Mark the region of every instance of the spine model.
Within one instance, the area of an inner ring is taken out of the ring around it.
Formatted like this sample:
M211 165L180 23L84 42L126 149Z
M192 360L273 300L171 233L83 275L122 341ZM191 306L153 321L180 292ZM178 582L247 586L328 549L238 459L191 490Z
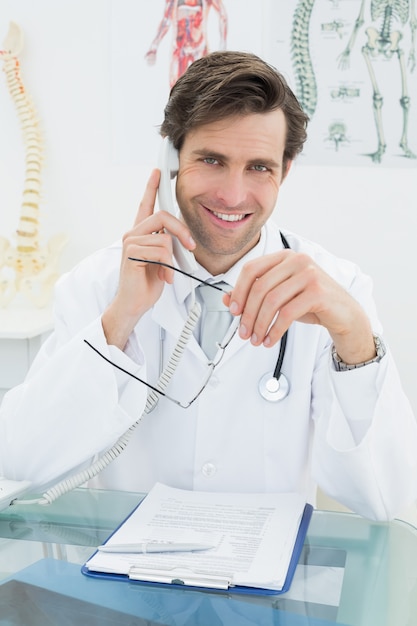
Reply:
M0 237L0 307L6 307L19 292L24 294L31 304L37 307L47 306L51 298L53 285L58 277L58 262L60 253L67 238L61 234L53 237L45 248L41 248L39 242L39 223L43 142L34 105L23 84L18 57L23 47L23 35L18 25L12 22L0 53L8 89L15 106L21 127L25 150L25 175L21 206L16 235L15 247L5 237Z

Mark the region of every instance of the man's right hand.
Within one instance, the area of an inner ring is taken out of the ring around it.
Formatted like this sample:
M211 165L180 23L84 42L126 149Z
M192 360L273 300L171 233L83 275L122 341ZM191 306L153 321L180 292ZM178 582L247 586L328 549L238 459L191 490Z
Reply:
M123 350L130 334L141 317L160 297L165 283L173 283L174 271L163 266L149 263L131 261L129 257L160 262L173 265L171 234L166 233L165 229L177 237L186 248L191 250L195 248L195 244L186 225L171 214L164 211L154 211L155 202L160 178L160 170L154 169L149 179L132 229L124 235L122 256L118 289L115 297L102 316L102 325L108 344L116 346Z

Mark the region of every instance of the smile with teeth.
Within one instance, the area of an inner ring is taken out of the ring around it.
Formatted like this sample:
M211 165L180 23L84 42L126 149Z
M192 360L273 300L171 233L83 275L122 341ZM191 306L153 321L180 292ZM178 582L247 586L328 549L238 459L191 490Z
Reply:
M220 213L213 211L212 210L213 215L220 219L224 221L233 222L241 221L245 216L245 214L239 214L241 215L235 214L228 214Z

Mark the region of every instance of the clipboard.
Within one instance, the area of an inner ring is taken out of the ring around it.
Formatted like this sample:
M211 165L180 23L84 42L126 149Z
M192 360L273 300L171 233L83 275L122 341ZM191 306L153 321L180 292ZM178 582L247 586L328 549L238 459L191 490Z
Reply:
M89 568L87 564L97 551L82 565L81 572L86 576L97 579L110 580L150 586L159 586L165 588L181 590L193 590L217 593L265 595L281 595L288 591L291 585L297 565L299 561L314 508L311 504L306 503L303 511L295 541L284 584L279 590L260 587L234 585L232 580L225 577L212 576L209 572L201 574L195 574L191 572L185 576L177 576L166 571L153 570L149 571L142 569L138 572L132 568L129 574L95 571ZM125 519L108 538L112 537L125 522ZM140 505L139 504L126 519L128 519Z

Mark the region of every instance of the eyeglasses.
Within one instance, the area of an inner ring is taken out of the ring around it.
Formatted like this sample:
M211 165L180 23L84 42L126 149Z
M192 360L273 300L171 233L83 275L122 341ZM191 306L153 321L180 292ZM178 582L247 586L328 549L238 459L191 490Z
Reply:
M157 387L138 377L132 373L115 363L103 354L86 339L83 341L102 358L111 365L134 379L178 406L185 409L190 407L198 398L204 390L212 377L214 371L221 361L226 349L232 340L236 333L239 325L239 320L235 319L232 323L222 342L217 344L219 349L216 359L208 362L208 368L207 373L202 382L198 390L194 395L191 400L185 402L175 399Z
M204 390L212 377L214 371L221 361L226 349L235 335L239 326L239 318L236 318L232 323L222 342L217 344L219 350L216 356L217 358L208 362L208 370L198 390L190 400L185 402L176 399L172 397L159 388L136 376L127 370L112 361L102 353L88 341L84 338L84 342L102 358L114 367L146 386L153 391L180 407L185 409L190 407L198 398ZM127 257L133 261L151 263L165 266L177 271L213 288L227 293L224 289L200 279L199 279L188 273L175 267L161 262L153 261L148 261L144 259L138 259L131 257Z

